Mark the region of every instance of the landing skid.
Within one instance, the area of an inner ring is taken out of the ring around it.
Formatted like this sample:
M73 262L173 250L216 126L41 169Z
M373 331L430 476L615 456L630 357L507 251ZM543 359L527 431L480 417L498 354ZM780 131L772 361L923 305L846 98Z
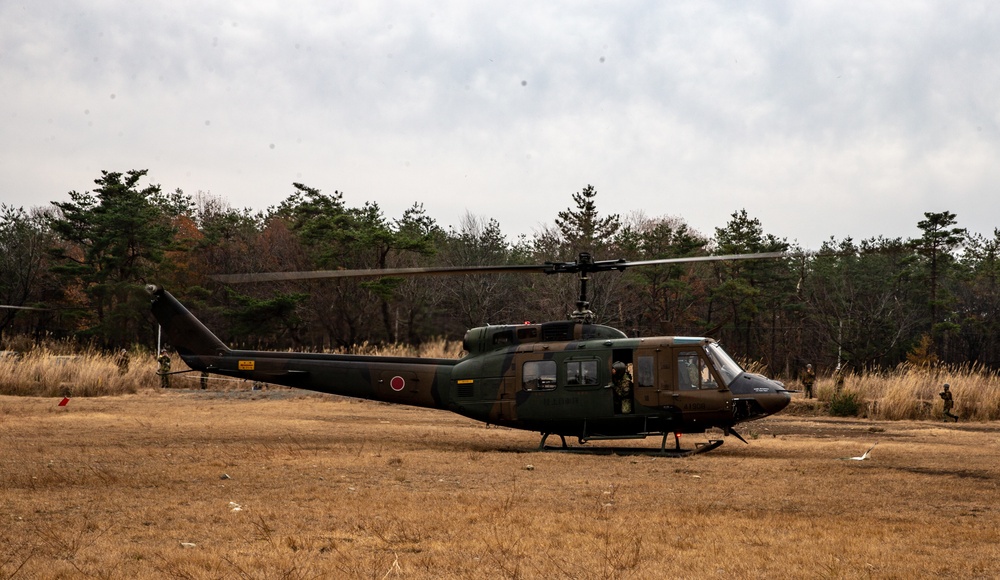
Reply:
M721 439L715 439L702 443L696 443L693 449L684 449L680 447L680 438L675 435L675 448L667 448L666 443L668 434L664 434L660 449L627 447L569 447L564 436L559 436L561 440L561 446L554 446L546 445L546 440L550 434L544 432L537 450L567 453L597 455L611 455L632 456L636 455L649 456L684 457L707 452L717 448L725 442ZM625 437L608 437L605 439L620 439ZM596 436L589 439L601 439ZM581 439L581 443L588 441Z

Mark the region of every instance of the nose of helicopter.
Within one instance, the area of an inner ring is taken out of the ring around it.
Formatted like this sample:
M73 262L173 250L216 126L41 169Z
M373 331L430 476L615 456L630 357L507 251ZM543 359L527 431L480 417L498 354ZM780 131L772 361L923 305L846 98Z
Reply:
M790 403L791 397L790 393L785 389L784 384L779 381L771 381L774 387L767 393L756 398L767 415L774 414L784 409Z

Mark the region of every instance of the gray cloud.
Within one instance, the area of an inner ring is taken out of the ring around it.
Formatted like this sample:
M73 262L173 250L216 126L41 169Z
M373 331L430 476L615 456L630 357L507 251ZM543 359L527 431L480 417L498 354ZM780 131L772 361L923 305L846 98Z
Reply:
M392 216L419 200L442 225L456 224L466 211L499 219L505 231L529 233L571 203L570 194L592 182L609 212L680 215L708 235L740 207L762 220L767 231L814 247L827 237L913 236L924 211L955 211L962 226L990 235L997 221L990 213L1000 143L998 11L987 3L901 5L880 1L848 7L822 2L442 3L427 6L388 2L303 6L264 2L220 4L132 3L109 1L75 9L48 2L0 4L5 33L0 38L0 97L4 118L0 171L0 203L31 206L65 198L66 191L89 189L100 170L150 169L152 178L169 189L210 190L239 206L268 207L290 194L292 180L346 193L349 203L376 201Z

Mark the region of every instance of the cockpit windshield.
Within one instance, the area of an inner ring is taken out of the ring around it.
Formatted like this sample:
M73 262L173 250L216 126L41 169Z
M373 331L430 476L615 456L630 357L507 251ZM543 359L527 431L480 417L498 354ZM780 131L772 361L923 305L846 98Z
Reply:
M744 371L722 348L718 343L710 343L706 345L705 350L722 379L726 387L730 385L734 379Z

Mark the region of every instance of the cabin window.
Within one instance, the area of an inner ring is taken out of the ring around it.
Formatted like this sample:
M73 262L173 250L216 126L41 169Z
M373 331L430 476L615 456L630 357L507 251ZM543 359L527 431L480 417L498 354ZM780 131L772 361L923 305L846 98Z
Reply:
M583 361L568 361L565 363L566 379L567 386L592 386L598 384L598 362L595 360L587 360Z
M651 387L655 386L655 356L639 356L637 361L636 376L637 386L642 387Z
M524 363L522 369L522 386L524 390L531 391L535 391L552 390L556 388L556 362L549 360L544 360L540 361L529 361Z
M496 332L493 336L493 345L496 346L507 345L513 343L513 332L509 330Z

